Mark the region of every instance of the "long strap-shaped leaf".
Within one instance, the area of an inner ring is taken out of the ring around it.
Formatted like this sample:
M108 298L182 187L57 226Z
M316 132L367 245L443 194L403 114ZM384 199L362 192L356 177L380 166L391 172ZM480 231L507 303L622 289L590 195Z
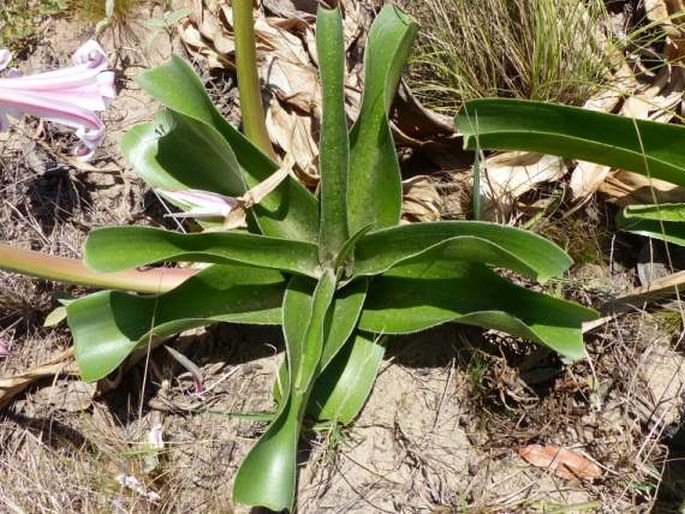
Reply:
M155 68L139 76L138 81L147 92L168 108L205 124L208 129L215 131L225 139L232 149L239 164L245 172L245 180L249 189L265 180L279 167L253 145L221 116L206 93L202 83L188 64L179 57L174 56L170 62ZM318 207L316 199L297 181L289 177L254 209L263 232L268 235L315 241L318 236ZM190 175L196 171L191 168L185 171ZM127 140L129 145L136 143Z
M354 332L366 298L369 282L365 277L353 282L337 292L332 308L332 314L322 352L320 367L324 371Z
M366 297L369 281L364 276L362 279L356 280L337 291L331 307L331 314L327 326L326 337L322 351L319 367L321 371L325 371L352 336L355 331L360 314ZM289 383L287 364L286 362L279 371L279 377L274 388L274 397L279 404L286 395L282 389ZM310 304L301 306L301 310L306 311L311 308ZM290 330L296 330L297 326L291 326ZM304 330L304 323L299 329Z
M262 506L277 511L293 508L296 488L296 464L297 448L302 420L314 379L317 373L325 336L326 320L335 290L335 275L330 271L322 276L314 292L310 292L310 281L299 277L294 277L288 287L284 301L284 328L290 376L288 392L274 420L243 462L236 475L234 487L234 501L252 506Z
M477 139L481 148L522 150L585 160L640 173L685 186L685 128L676 125L639 120L572 107L538 102L502 99L486 99L467 102L458 114L455 121L465 137L465 147L475 149Z
M308 403L308 413L316 420L335 423L348 424L358 415L366 401L374 385L385 351L384 338L361 333L356 333L350 342L345 345L339 353L317 379Z
M417 256L438 246L442 248L441 258L468 261L482 262L508 268L543 282L567 269L573 263L566 253L554 244L541 237L530 232L507 226L484 222L455 221L404 225L374 232L367 235L358 243L355 252L354 275L373 275L378 274L407 259Z
M285 284L283 276L275 271L232 265L214 265L201 271L170 292L157 296L139 296L113 291L102 291L71 302L67 305L68 321L74 340L76 357L83 379L87 381L98 380L111 372L134 350L155 336L164 337L181 331L215 322L227 322L257 324L278 324L281 320L281 306Z
M112 272L165 261L184 261L226 263L242 263L260 267L284 270L317 278L320 273L318 263L318 248L315 244L302 241L295 241L239 232L208 232L196 234L184 234L148 227L137 227L129 226L96 229L89 234L84 248L84 262L88 267L101 272Z
M137 125L127 132L122 139L121 149L140 177L151 187L173 190L187 188L210 191L229 196L240 196L246 192L246 185L235 156L230 146L220 134L198 121L173 111L164 110L153 123Z
M350 134L351 153L348 186L348 214L349 232L354 233L371 222L377 229L396 225L399 221L401 208L401 190L400 173L392 137L389 127L387 117L405 63L418 28L417 24L396 6L386 5L376 18L368 35L364 66L364 88L360 114Z
M323 261L333 261L348 238L347 213L347 186L349 163L349 141L344 102L345 50L344 46L342 20L339 7L331 10L320 7L318 11L316 36L318 60L322 86L322 119L319 152L321 221L319 241Z
M597 317L595 311L514 285L481 264L440 260L438 255L430 252L391 269L387 273L373 281L359 324L360 329L381 334L399 334L416 332L449 321L455 321L503 331L546 345L572 361L584 355L581 324Z
M633 233L658 239L685 247L685 204L659 204L657 205L628 205L616 219L617 225L622 229Z

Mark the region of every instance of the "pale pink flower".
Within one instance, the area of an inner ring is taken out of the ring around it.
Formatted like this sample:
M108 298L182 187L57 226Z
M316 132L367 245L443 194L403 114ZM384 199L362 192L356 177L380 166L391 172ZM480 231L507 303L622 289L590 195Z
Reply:
M212 192L197 190L171 190L157 189L158 194L180 208L185 212L169 214L170 217L179 218L212 219L223 220L239 205L237 199Z
M72 57L74 65L62 69L20 77L14 70L6 77L0 79L0 132L8 129L8 115L17 118L27 114L75 128L81 143L74 149L74 155L83 160L90 159L104 135L104 125L94 112L105 110L110 101L115 95L113 72L105 71L107 67L107 58L104 51L97 42L91 40L79 48ZM0 49L0 71L6 68L12 58L9 51Z

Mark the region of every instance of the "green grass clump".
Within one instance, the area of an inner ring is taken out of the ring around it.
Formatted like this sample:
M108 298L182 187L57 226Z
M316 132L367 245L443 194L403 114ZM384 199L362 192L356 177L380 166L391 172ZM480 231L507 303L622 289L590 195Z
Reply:
M495 96L550 101L579 105L589 98L608 78L611 62L610 53L603 49L608 16L603 0L479 0L429 0L411 4L424 29L413 64L411 85L421 100L431 108L452 112L466 100Z
M65 8L64 0L1 0L0 5L0 48L5 48L15 52L21 52L30 46L40 33L42 22L48 17L56 14Z
M97 22L108 18L107 14L107 0L73 0L70 4L70 8L84 18L91 21ZM133 17L135 9L144 2L140 0L114 0L111 18L114 20L124 21Z

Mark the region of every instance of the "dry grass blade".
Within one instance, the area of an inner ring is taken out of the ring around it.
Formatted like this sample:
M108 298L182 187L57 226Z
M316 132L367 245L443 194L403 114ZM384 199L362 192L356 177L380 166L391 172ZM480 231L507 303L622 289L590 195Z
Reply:
M648 302L667 298L675 295L685 289L685 271L680 271L662 278L655 280L644 286L636 288L624 295L620 297L613 299L604 306L602 310L619 310L622 308L626 308L631 305L643 305Z

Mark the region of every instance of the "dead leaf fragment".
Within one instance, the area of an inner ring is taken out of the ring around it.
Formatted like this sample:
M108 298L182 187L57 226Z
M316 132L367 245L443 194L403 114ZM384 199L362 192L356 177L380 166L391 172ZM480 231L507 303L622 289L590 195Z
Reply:
M676 203L685 202L685 188L657 179L651 179L643 175L626 171L618 171L610 174L600 186L598 190L608 196L608 200L622 207L634 203L670 203Z
M4 337L1 333L0 336L0 358L6 357L10 354L11 346L9 340L4 338Z
M645 0L645 11L649 20L660 24L668 35L665 51L666 56L670 62L680 62L685 56L685 0Z
M441 212L442 200L435 186L428 176L416 176L403 182L403 193L402 220L410 222L416 222L439 221L441 218Z
M570 187L572 195L572 199L580 203L592 196L602 185L611 171L612 167L586 161L578 161L578 162L571 176Z
M287 111L276 98L273 98L266 113L266 122L272 142L282 149L285 154L293 157L295 161L294 173L303 183L311 187L315 186L318 182L318 148L313 136L314 131L312 126L314 119L308 116L302 116L292 110Z
M527 462L536 467L544 468L565 479L578 479L591 480L601 478L603 474L600 467L585 457L574 451L565 449L555 445L549 444L530 444L518 450L519 455Z
M488 220L506 221L512 212L515 201L519 197L542 183L556 181L562 178L567 172L567 168L562 158L524 152L505 152L487 158L484 164L480 184L480 194L483 207L482 218Z

